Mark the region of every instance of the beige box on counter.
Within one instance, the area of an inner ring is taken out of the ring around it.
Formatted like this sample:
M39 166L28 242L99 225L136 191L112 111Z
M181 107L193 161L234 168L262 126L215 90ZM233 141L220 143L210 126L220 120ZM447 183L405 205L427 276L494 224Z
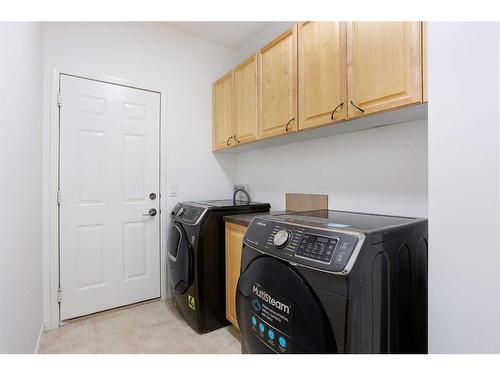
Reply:
M286 210L289 211L302 212L306 211L328 209L328 195L324 194L315 194L293 193L286 193Z

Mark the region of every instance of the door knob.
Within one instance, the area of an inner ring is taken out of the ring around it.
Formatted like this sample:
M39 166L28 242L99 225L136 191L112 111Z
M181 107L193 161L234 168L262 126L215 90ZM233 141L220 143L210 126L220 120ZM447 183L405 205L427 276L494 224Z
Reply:
M149 209L148 213L143 214L143 216L155 216L157 214L157 210L154 208L150 208L152 209Z

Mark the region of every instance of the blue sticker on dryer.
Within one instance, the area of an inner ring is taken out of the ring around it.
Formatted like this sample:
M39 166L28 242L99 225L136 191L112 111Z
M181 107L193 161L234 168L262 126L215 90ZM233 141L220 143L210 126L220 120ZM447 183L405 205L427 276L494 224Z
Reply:
M351 226L347 224L333 223L328 223L327 225L328 227L337 228L347 228Z

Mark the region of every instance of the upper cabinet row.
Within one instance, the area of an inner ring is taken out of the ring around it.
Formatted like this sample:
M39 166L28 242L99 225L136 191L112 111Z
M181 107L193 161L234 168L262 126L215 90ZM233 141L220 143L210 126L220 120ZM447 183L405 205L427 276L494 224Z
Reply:
M426 101L426 68L423 58L425 54L425 26L420 22L304 22L295 26L275 39L214 83L213 88L213 151L287 133L330 124Z

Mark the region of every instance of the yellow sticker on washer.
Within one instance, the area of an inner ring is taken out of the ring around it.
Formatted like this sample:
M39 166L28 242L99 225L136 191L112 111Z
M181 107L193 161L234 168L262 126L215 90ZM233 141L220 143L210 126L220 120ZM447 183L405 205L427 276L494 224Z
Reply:
M188 304L189 308L192 308L190 309L195 310L195 298L193 296L189 295L187 296L188 298Z

